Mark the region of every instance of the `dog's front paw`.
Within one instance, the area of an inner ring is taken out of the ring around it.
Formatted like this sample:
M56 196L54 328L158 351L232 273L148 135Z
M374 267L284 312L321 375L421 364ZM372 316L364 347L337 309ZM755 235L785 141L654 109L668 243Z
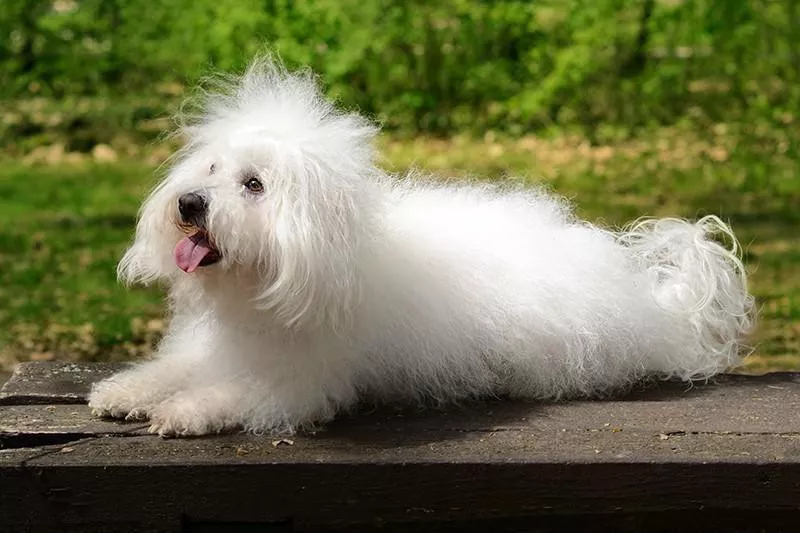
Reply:
M145 420L148 416L148 407L142 404L141 395L135 389L112 378L100 382L93 385L88 404L93 415L106 418L113 418L131 420Z
M227 419L215 410L213 406L208 405L199 398L194 398L189 395L179 395L156 406L150 414L151 425L148 431L163 437L183 437L196 436L219 433L235 426Z

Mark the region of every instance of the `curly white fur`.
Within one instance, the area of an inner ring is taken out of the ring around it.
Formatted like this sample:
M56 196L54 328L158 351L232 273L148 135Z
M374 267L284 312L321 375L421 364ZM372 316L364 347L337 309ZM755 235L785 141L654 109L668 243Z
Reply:
M616 234L576 219L565 201L539 190L474 184L448 185L417 177L394 178L375 166L371 142L377 130L359 115L339 111L322 96L310 72L288 73L272 59L261 60L206 100L203 114L182 129L188 141L168 175L143 204L135 240L118 267L121 278L129 282L165 281L170 288L172 322L155 358L94 386L89 405L100 415L151 419L152 430L163 435L195 435L240 428L256 432L288 433L320 423L363 400L441 403L492 395L529 399L553 399L606 395L646 377L704 379L741 361L742 339L751 327L752 305L736 241L728 226L714 216L692 223L678 219L644 220ZM176 267L173 250L181 237L177 198L197 190L208 198L207 226L222 260L188 275ZM255 174L264 182L263 194L247 191L242 178ZM732 247L727 249L713 238L721 234Z

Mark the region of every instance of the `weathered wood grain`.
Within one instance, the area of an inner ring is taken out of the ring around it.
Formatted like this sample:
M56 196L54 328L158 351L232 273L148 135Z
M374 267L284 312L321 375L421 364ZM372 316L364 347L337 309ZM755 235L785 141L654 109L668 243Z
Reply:
M0 405L83 403L93 382L101 380L122 369L124 365L108 363L96 363L86 364L67 362L27 362L18 365L9 379L0 389Z
M28 399L58 395L48 387L48 366L24 368L28 381L17 380L12 392L21 404L0 406L0 503L0 530L151 531L214 531L247 530L308 531L551 531L556 529L626 531L709 530L720 531L795 531L800 517L800 375L776 374L761 377L723 376L706 386L663 383L614 400L543 404L491 401L442 412L384 408L345 415L319 432L285 439L238 434L191 439L162 439L145 433L145 424L96 420L81 403L55 405L27 404ZM79 368L69 371L82 378L73 384L62 378L57 390L70 402L83 402L92 377L107 376L108 367L97 371Z

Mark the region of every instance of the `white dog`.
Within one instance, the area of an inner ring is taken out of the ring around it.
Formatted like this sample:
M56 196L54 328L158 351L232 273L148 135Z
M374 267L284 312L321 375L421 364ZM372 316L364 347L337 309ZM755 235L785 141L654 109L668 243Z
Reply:
M202 116L182 128L188 142L168 174L143 205L134 242L118 266L122 280L167 282L173 318L155 358L93 386L89 404L97 415L151 420L151 431L163 435L198 435L238 428L254 432L289 433L325 422L362 400L446 403L475 397L498 396L535 400L599 396L618 391L645 377L704 379L741 361L742 339L751 327L752 301L732 231L715 216L692 223L676 219L646 220L615 234L574 218L566 201L536 190L475 184L455 185L390 176L376 166L371 142L377 129L357 114L340 112L324 99L311 73L288 73L274 61L262 59L220 93L208 95ZM728 250L711 237L721 233L733 247Z

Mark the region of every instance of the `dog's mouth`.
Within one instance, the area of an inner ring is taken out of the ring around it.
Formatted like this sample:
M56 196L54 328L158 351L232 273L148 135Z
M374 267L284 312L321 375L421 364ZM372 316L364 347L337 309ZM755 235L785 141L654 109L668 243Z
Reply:
M180 240L177 244L174 250L174 254L176 265L182 270L187 273L192 273L199 267L211 265L217 262L221 259L221 255L211 242L210 235L205 230L199 230L194 233Z

